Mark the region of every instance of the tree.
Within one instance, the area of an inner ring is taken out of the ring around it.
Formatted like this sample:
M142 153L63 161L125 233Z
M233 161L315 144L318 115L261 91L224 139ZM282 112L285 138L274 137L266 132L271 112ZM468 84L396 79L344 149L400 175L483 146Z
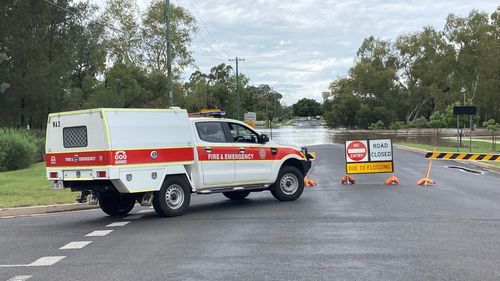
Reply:
M317 116L322 114L322 110L321 105L320 103L313 99L304 98L296 102L293 106L293 111L295 116L303 117L312 116Z
M113 62L125 64L135 64L137 65L143 62L142 42L140 26L137 11L139 10L135 1L133 0L108 0L106 3L106 7L101 19L106 31L105 36L106 46L109 51L108 55Z
M165 29L164 10L164 1L160 0L154 0L149 6L142 19L142 26L140 31L142 48L144 55L145 65L148 71L156 71L167 74L167 62ZM174 71L179 74L188 66L194 62L191 51L188 48L192 40L191 35L197 31L196 21L194 17L186 10L180 6L170 5L169 12L169 19L174 24L171 24L172 60Z
M499 129L500 131L500 124L495 121L494 119L489 119L491 120L485 121L483 123L483 127L484 127L491 133L492 139L492 149L495 153L496 151L496 133Z
M428 122L427 121L427 126L436 130L437 142L437 143L439 147L440 139L440 133L442 129L443 128L447 127L450 122L447 115L444 113L440 113L439 111L435 111L431 116Z
M405 126L403 122L399 121L394 121L396 122L391 122L389 126L389 129L395 132L394 133L396 136L398 132L398 131L404 128Z
M383 121L379 120L377 122L373 123L371 123L368 127L369 130L374 130L378 132L379 130L384 129L385 125Z

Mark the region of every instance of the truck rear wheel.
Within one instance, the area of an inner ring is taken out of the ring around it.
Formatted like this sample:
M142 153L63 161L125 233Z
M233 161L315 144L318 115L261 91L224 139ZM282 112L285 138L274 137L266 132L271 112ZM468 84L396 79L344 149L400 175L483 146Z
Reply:
M102 211L111 216L116 216L125 215L129 213L134 207L136 201L134 197L127 195L121 194L118 196L107 196L99 197L99 204Z
M298 199L301 195L303 191L304 187L304 176L296 167L290 166L285 166L281 168L275 183L271 187L271 192L274 197L280 201L293 201Z
M156 192L153 198L153 206L156 212L159 216L166 217L172 217L182 215L186 211L189 206L190 202L191 190L190 186L185 179L181 176L172 176L166 178L160 190Z
M239 201L240 201L246 198L250 193L250 191L236 191L232 192L223 192L223 195L228 198L232 200Z

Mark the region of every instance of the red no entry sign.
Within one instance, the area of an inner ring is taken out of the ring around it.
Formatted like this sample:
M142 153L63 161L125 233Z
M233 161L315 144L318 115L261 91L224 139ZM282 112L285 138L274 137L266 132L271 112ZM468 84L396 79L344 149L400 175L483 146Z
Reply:
M347 162L367 161L367 158L368 152L366 143L363 141L353 141L349 143L348 143L346 147L346 150Z

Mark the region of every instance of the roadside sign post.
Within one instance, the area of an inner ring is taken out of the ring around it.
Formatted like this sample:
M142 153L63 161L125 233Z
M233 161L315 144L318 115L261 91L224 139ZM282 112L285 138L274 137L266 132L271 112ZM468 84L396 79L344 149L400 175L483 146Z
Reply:
M459 145L459 139L462 140L459 137L460 133L459 128L460 123L459 120L460 115L469 115L469 121L470 125L469 130L469 141L470 139L469 146L469 152L472 152L472 116L477 114L477 110L476 106L454 106L453 109L453 114L457 116L457 152L459 152L459 148L461 144L461 141Z
M394 173L392 139L374 139L372 140L350 140L345 142L345 154L346 172L347 176L353 174L364 174L387 173ZM399 180L393 176L391 183L399 183Z

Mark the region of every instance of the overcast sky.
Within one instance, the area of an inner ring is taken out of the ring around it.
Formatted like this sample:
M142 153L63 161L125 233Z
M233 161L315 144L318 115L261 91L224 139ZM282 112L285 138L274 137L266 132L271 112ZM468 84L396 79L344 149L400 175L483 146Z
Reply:
M384 0L294 0L282 1L274 0L170 0L175 5L180 5L189 10L198 21L199 31L195 36L191 48L200 71L208 72L211 67L221 63L229 63L228 58L237 56L245 59L240 65L240 71L249 77L252 84L268 84L275 90L283 94L285 103L289 105L304 97L314 98L321 102L321 92L327 91L329 83L339 76L345 76L363 39L372 35L383 39L393 39L402 34L420 31L425 26L433 26L440 29L444 26L446 16L450 13L466 16L473 8L491 14L499 3L492 0L422 0L394 1ZM145 8L150 1L146 0L137 0L140 7ZM92 0L102 5L106 0Z

